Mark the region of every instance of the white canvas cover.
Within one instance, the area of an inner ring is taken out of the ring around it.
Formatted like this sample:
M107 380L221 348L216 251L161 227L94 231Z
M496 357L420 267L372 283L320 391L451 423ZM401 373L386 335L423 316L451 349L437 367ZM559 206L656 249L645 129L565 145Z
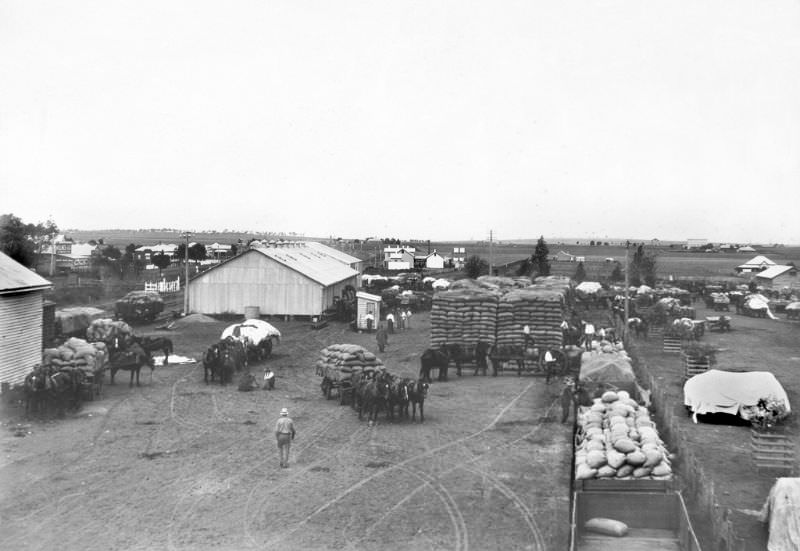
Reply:
M631 383L635 381L635 376L630 359L626 352L623 351L619 352L605 353L587 352L582 355L579 380L583 382L608 383Z
M762 371L740 372L732 372L713 369L704 373L693 376L684 384L684 404L691 409L694 415L712 413L724 413L748 418L745 408L756 406L760 399L768 398L784 402L787 414L791 411L787 394L781 385L772 373Z
M800 310L800 302L792 302L786 306L786 310L794 311L795 310Z
M441 279L437 279L431 286L435 289L446 289L450 287L451 283L449 280L442 278Z
M776 480L760 513L760 521L769 523L769 537L767 547L767 551L800 551L800 478L792 478L784 477Z
M602 289L602 285L598 282L585 281L576 286L576 291L578 291L587 294L593 294L597 292Z
M280 341L281 335L279 330L267 322L257 319L250 319L240 323L234 324L226 328L221 335L221 340L230 336L240 340L245 337L249 338L255 345L268 338L274 338Z

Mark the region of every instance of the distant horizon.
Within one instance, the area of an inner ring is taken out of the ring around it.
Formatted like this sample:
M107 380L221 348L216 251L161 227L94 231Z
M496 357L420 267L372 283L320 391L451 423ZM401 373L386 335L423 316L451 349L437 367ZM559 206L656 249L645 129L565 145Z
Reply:
M296 240L329 241L339 239L343 241L363 240L362 238L337 236L312 236L297 232L279 232L229 229L225 230L205 229L181 230L174 228L155 229L151 228L114 228L92 229L70 228L59 230L68 237L70 232L83 234L97 232L173 233L178 234L188 231L193 234L244 235L283 236L294 236ZM621 246L624 242L652 244L654 239L663 244L685 244L688 240L697 238L678 239L642 238L595 237L557 236L551 237L543 236L547 244L556 243L566 245L589 245L591 241L601 244L607 242L612 246ZM786 243L768 243L752 241L748 242L706 240L713 245L720 245L735 244L741 246L756 246L766 248L773 248L777 246L790 247L800 246L800 244ZM401 240L401 243L424 243L429 241L433 243L488 243L489 239L441 239L411 238L406 240ZM520 238L493 240L498 244L535 244L540 237ZM370 238L368 242L376 242L385 239L394 239L395 235L383 237Z

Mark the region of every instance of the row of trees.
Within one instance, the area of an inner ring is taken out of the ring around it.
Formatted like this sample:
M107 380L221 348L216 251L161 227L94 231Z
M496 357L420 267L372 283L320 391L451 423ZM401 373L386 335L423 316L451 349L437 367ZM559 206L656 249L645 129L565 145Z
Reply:
M40 222L35 224L23 222L21 218L10 213L0 215L0 250L13 259L27 267L31 268L35 266L36 262L44 247L52 243L59 231L58 226L50 217L45 223Z
M637 245L630 264L630 284L636 286L643 284L654 286L656 281L656 256L647 252L642 244ZM550 276L551 270L549 246L541 235L532 254L533 255L522 262L517 272L518 276ZM489 263L474 254L466 259L464 269L467 276L473 278L488 274L490 269ZM625 278L621 264L616 262L609 279L614 283L622 282ZM583 262L578 262L573 279L579 282L585 281L587 276Z

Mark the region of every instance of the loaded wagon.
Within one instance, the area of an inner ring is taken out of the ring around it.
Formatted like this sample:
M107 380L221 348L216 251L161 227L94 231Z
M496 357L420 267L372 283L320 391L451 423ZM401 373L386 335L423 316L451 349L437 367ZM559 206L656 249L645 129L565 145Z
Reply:
M158 292L154 291L132 291L120 299L115 304L115 314L116 318L121 319L127 322L152 322L164 309L164 301Z
M320 385L323 394L328 399L333 398L334 392L338 395L340 406L349 403L353 404L353 395L352 376L356 373L372 374L376 371L384 368L383 363L371 352L358 345L352 344L333 344L321 350L320 357L315 364L316 374L322 377Z
M730 316L720 315L722 316L708 316L705 318L709 331L718 331L722 332L731 331Z

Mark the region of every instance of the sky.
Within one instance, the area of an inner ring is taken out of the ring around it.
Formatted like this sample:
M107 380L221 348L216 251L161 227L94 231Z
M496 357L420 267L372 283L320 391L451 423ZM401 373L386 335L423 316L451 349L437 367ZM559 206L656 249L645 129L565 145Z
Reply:
M800 244L800 3L796 0L707 0L558 2L441 0L437 1L170 1L0 0L0 213L13 213L29 223L52 218L62 229L161 228L289 232L318 237L468 240L573 236L675 240L702 238L715 242Z

